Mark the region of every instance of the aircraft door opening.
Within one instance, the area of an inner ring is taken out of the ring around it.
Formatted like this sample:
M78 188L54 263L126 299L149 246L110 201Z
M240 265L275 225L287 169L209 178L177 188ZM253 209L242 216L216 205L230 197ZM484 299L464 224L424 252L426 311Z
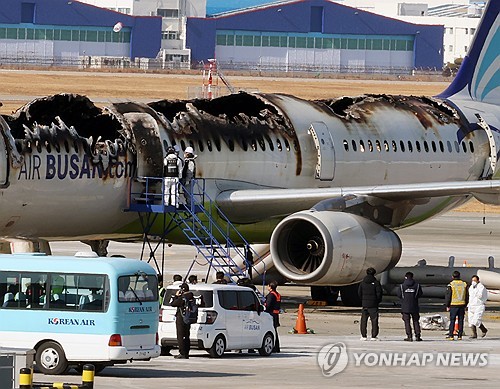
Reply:
M313 122L309 129L309 133L312 137L317 151L317 163L314 177L322 181L329 181L333 180L335 171L335 153L333 141L331 134L328 129L327 125L323 122Z

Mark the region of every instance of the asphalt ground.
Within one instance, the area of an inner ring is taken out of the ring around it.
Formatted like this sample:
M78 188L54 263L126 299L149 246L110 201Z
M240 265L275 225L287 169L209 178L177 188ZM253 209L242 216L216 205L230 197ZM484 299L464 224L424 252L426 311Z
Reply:
M177 360L170 356L159 357L148 362L136 362L107 368L95 378L95 388L206 388L236 386L254 388L262 386L304 388L339 386L353 388L379 388L466 387L497 388L500 380L500 303L488 303L484 321L489 330L485 338L470 341L468 328L463 341L446 341L444 330L422 330L423 342L404 342L404 327L396 300L391 297L385 298L380 310L380 341L360 341L359 328L360 309L340 306L323 307L317 306L305 306L306 326L311 333L303 335L290 333L296 325L298 306L310 298L308 288L296 286L283 286L278 289L283 296L285 312L281 316L280 337L283 351L266 358L248 354L226 353L222 359L211 359L204 350L192 350L190 360ZM449 255L455 255L457 265L464 261L473 266L486 266L488 256L496 256L498 265L500 260L500 214L453 212L398 232L403 242L403 254L400 265L413 266L417 260L424 258L432 265L447 265ZM191 264L195 253L192 247L174 246L165 249L165 274L185 273ZM140 257L142 244L112 243L109 248L110 254ZM446 314L442 300L422 299L421 304L421 315ZM78 242L52 243L53 254L72 254L88 247ZM72 370L66 375L54 377L35 374L35 381L79 383L82 378ZM196 265L193 271L201 276L206 269L201 265Z

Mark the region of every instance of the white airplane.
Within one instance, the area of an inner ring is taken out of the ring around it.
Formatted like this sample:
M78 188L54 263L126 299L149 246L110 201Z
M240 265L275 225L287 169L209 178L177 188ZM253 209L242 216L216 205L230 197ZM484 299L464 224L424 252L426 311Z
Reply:
M362 279L368 266L380 272L395 267L401 255L401 242L394 230L412 225L457 207L473 197L488 204L500 205L500 177L498 160L500 156L500 62L499 1L492 1L488 5L470 50L453 82L447 90L435 98L409 96L367 95L317 101L308 101L284 94L238 93L212 100L162 101L148 103L118 103L102 110L83 96L63 94L37 99L10 115L1 117L0 158L0 236L9 241L44 242L58 240L86 240L139 239L143 232L136 213L124 212L128 205L129 187L136 177L160 177L166 145L193 146L197 156L197 177L205 180L207 194L212 197L249 242L270 244L270 255L264 259L268 270L272 265L287 280L306 285L350 285ZM187 242L181 231L172 231L167 238L170 242ZM159 222L153 228L160 232L163 223Z

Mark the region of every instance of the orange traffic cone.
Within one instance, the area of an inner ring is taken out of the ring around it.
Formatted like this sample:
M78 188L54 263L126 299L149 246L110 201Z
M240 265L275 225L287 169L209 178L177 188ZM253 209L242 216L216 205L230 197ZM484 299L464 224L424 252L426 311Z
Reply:
M458 335L459 327L458 320L458 316L455 321L453 335Z
M306 320L304 314L304 305L299 303L299 307L298 314L296 322L295 331L298 334L307 334L306 324Z

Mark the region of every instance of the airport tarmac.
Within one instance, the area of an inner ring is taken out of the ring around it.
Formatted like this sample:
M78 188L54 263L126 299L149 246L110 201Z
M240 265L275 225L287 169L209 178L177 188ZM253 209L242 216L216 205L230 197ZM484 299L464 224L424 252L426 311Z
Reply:
M485 338L476 340L446 341L444 330L423 330L423 342L404 342L404 326L393 298L385 299L381 307L380 341L359 341L359 308L337 307L307 307L305 311L307 327L313 330L315 334L299 335L287 333L295 326L298 305L309 298L308 288L286 286L279 289L284 297L285 313L281 315L280 337L283 351L267 358L246 354L227 353L222 359L211 359L205 351L193 350L190 360L177 360L172 357L161 357L148 361L107 368L95 378L95 388L176 388L236 386L247 387L324 387L339 386L352 388L371 387L375 388L424 387L467 387L496 388L500 379L500 303L488 303L484 321L489 330ZM486 266L488 256L494 256L500 268L500 214L452 212L398 232L403 242L403 254L400 265L411 266L424 257L430 265L447 265L449 255L455 255L457 266L466 261L471 266ZM165 250L164 274L185 273L196 254L192 247L175 245ZM141 253L141 244L113 243L109 246L110 256L115 253L138 258ZM70 254L88 247L80 243L52 243L53 254ZM35 381L79 383L81 377L73 372L67 375L54 377L35 374ZM440 300L421 300L422 315L442 313L446 315ZM207 267L196 264L193 270L202 277Z

